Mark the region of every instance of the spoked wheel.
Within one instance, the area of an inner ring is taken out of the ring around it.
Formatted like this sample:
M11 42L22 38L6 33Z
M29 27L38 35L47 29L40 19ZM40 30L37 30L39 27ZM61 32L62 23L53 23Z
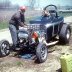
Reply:
M37 48L36 51L36 55L39 62L42 63L46 61L47 60L48 52L47 48L45 44L40 43Z
M0 43L0 56L2 57L8 55L10 52L10 46L8 41L4 40L3 39Z

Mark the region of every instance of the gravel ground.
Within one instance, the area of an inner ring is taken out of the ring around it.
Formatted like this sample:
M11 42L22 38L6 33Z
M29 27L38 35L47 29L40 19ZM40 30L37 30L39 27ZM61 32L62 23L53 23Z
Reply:
M60 69L61 68L60 63L60 57L62 54L63 53L72 53L72 48L71 44L69 45L65 45L63 46L58 44L54 46L48 48L48 57L46 62L40 64L35 61L37 60L33 59L34 60L30 59L18 58L18 56L14 55L18 52L11 52L11 54L10 55L6 57L0 58L0 72L61 72Z

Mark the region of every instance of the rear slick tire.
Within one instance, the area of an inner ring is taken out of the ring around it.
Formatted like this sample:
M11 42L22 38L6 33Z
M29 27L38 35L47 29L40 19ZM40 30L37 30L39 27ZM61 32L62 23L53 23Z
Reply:
M64 24L61 29L59 36L59 42L63 44L68 44L70 39L71 33L71 29L69 25L65 24Z

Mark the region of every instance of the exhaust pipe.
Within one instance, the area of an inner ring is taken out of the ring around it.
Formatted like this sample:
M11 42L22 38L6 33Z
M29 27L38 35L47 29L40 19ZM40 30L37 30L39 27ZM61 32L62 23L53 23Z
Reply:
M57 44L59 41L55 41L50 43L47 43L46 40L43 40L43 43L47 46L49 46Z
M59 41L57 41L59 40L48 43L46 42L45 38L41 37L43 38L39 38L39 42L41 42L45 44L47 46L49 46L57 44Z

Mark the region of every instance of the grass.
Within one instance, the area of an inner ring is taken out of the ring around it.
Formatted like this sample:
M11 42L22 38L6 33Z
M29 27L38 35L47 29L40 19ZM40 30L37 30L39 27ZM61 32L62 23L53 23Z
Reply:
M21 61L17 61L16 64L18 66L22 66L23 65Z
M0 30L3 29L8 28L9 24L9 22L7 21L1 21L0 24ZM26 19L26 23L29 24L29 21L33 19L35 17L27 17Z
M6 21L2 21L4 22L0 22L0 29L3 29L8 28L8 22Z
M0 24L0 30L3 29L8 28L9 24L8 21L1 21ZM26 21L26 23L30 23L29 22L31 18L27 18Z
M3 29L8 28L9 23L7 22L9 21L1 21L0 24L0 30ZM72 13L59 13L60 16L65 16L63 17L72 16ZM30 20L34 18L35 17L29 17L27 18L26 19L26 23L29 23Z
M64 13L59 13L58 12L59 16L65 16L63 17L72 16L72 11L71 13L65 12L67 13L62 12Z

